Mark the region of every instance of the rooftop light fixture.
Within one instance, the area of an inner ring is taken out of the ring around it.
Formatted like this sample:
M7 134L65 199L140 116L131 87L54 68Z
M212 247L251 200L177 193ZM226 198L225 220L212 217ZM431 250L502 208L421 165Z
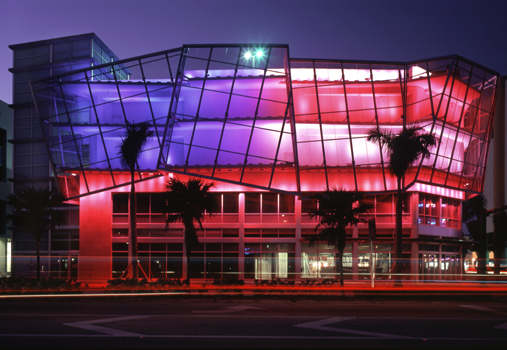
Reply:
M260 50L256 52L256 56L259 58L263 56L263 52Z
M245 60L246 59L250 59L252 56L251 52L247 51L244 55Z

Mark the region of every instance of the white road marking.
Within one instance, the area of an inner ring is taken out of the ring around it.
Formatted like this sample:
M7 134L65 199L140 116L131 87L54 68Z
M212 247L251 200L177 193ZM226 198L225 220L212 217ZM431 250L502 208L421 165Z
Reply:
M463 307L474 309L480 311L481 311L498 314L503 316L507 316L507 312L504 312L502 311L489 308L483 307L476 305L460 305ZM494 327L492 328L499 329L507 329L507 322Z
M263 308L247 306L234 306L232 307L227 307L223 310L193 310L192 313L207 314L220 314L237 312L246 310L251 309L265 309Z
M326 336L274 336L252 335L239 336L231 335L192 335L140 335L144 338L190 338L195 339L199 338L206 339L305 339L316 340L320 339L337 340L351 339L360 340L373 340L377 341L381 340L404 339L406 338L391 338L385 337L379 338L352 336L348 337ZM100 334L94 335L72 334L0 334L0 337L37 337L46 338L57 337L90 338L101 338L116 337L112 335L104 335ZM451 337L433 338L429 337L427 338L408 338L408 340L414 340L419 341L424 339L427 340L438 341L442 340L457 341L507 341L507 338L449 338Z
M128 316L126 317L120 317L104 319L85 321L69 323L65 323L64 325L83 329L104 333L111 336L120 337L139 337L144 335L137 333L130 332L99 326L94 325L98 323L103 323L119 321L135 319L151 317L152 316Z
M503 323L497 326L496 326L492 328L499 329L507 329L507 322Z
M507 316L507 312L502 311L484 307L476 305L459 305L462 307L469 308L481 311L498 314L503 316Z
M356 330L347 329L331 327L325 327L325 325L354 319L354 317L336 317L328 319L310 322L294 325L294 327L306 328L311 329L337 332L354 334L366 336L383 338L394 339L417 339L413 337L394 335L381 333L360 331Z

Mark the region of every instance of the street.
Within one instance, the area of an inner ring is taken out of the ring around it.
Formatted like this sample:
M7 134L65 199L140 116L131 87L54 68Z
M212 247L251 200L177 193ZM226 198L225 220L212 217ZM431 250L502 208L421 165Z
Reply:
M362 303L342 301L338 302L198 302L172 301L168 298L164 300L139 299L135 300L118 299L95 301L52 300L47 301L25 300L0 300L1 327L0 336L1 349L27 347L77 348L114 347L122 348L181 347L261 348L266 347L297 348L313 347L378 348L504 348L507 340L507 305L500 303L476 304L428 303Z

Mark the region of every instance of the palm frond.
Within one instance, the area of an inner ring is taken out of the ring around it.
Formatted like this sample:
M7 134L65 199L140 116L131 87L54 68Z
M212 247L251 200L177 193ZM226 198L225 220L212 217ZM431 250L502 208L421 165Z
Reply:
M374 207L373 203L367 203L363 202L363 195L357 192L347 191L340 188L333 188L332 190L315 193L310 197L318 200L319 205L317 209L310 211L310 218L319 220L316 229L323 227L322 231L310 238L310 246L319 240L326 241L330 246L334 246L342 251L345 246L346 232L346 227L357 225L361 220L360 215L369 213Z
M118 154L120 157L120 161L123 167L131 170L135 169L135 165L143 148L151 137L153 136L153 130L150 129L151 124L149 122L129 123L127 120L126 125L126 129L120 144L118 146Z

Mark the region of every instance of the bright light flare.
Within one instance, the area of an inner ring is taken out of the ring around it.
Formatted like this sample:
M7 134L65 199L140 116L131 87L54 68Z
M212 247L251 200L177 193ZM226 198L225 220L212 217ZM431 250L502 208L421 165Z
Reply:
M250 59L252 56L251 52L247 52L244 54L244 58L246 59Z
M256 52L256 56L259 58L261 58L263 56L263 52L259 50L259 51Z

